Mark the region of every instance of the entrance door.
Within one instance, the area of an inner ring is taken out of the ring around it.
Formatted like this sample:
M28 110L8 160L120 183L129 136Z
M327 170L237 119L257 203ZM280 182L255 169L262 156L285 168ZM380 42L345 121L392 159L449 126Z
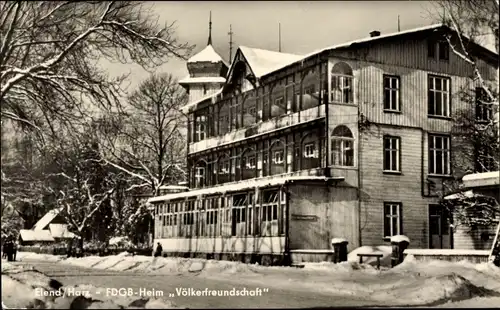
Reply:
M432 249L449 249L453 248L452 243L452 230L450 226L452 222L452 218L449 212L443 206L439 205L429 205L429 222L430 242L429 247Z

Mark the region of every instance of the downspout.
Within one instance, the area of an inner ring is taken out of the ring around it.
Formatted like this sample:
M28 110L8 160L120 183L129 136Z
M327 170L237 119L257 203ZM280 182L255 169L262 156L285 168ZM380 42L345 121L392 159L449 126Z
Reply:
M329 136L329 89L326 89L324 94L321 99L325 101L325 147L326 149L324 153L325 153L325 164L324 173L326 177L332 176L331 175L329 168L330 165L329 160L330 151L329 144L330 141ZM329 76L328 78L329 73L328 66L328 59L326 63L326 68L327 80L328 82ZM324 97L324 96L326 95L327 96L326 101ZM322 87L321 84L320 87Z
M361 139L362 134L360 131L358 134L358 141L357 146L358 150L357 154L358 174L358 188L357 192L358 204L358 237L359 247L363 246L362 245L362 227L361 223L362 213L362 170L361 163L362 163L361 156L361 151L362 153L361 144L362 146ZM359 106L358 109L358 123L359 121L359 116L360 112L359 111Z
M424 189L425 186L424 181L424 155L425 147L424 143L425 137L425 133L423 129L422 128L421 147L421 193L422 197L426 197L426 195Z

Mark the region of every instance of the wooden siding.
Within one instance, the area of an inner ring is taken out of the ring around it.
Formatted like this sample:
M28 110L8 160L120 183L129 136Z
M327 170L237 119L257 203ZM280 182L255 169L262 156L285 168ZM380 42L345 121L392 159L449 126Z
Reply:
M198 100L211 94L215 93L221 88L221 84L217 83L205 83L207 93L203 93L203 84L188 84L189 86L189 102L192 102Z
M359 245L357 189L348 187L329 187L325 184L324 186L312 185L289 185L290 201L289 208L290 220L289 225L290 249L331 249L330 239L337 237L347 239L349 243L349 249L356 249ZM301 216L315 216L317 221L294 219Z
M418 70L402 67L364 62L358 62L355 66L355 77L358 82L356 88L360 113L364 115L368 121L377 123L400 126L418 127L428 131L445 132L450 132L452 127L452 118L456 113L465 109L473 109L472 104L462 101L464 91L474 90L478 84L473 84L469 78L447 75L437 71L426 71ZM446 118L429 117L428 112L428 79L429 75L436 75L450 78L450 117ZM383 78L384 74L400 76L400 101L401 113L384 112L383 85Z
M370 131L363 133L361 137L361 152L360 157L362 162L360 169L361 185L360 189L362 203L361 216L362 245L379 245L384 243L384 202L401 202L402 208L403 234L407 235L411 241L410 247L428 247L428 205L436 202L435 198L422 197L422 133L421 129L399 128L384 126L372 126ZM383 135L388 135L401 137L401 174L383 174ZM426 145L424 140L424 164L426 161ZM424 173L428 170L424 165Z
M362 47L356 46L330 52L330 57L338 57L369 62L373 64L381 64L417 70L435 72L439 72L450 75L464 77L469 77L473 76L473 67L450 50L449 60L437 60L428 57L427 50L427 38L415 38L407 37L392 41L384 41L374 42L368 45ZM496 68L479 58L478 63L478 67L485 80L495 80L496 76Z

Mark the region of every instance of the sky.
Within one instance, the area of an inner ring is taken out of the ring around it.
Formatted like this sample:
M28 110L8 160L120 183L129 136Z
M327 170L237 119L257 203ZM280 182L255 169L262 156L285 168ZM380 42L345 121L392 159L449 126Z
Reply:
M179 40L196 46L192 55L202 50L207 44L209 15L212 11L212 38L213 46L225 60L229 60L229 29L232 24L233 38L233 57L238 45L278 51L279 45L279 24L281 24L281 44L282 52L297 54L305 54L329 46L369 36L369 31L378 30L383 34L398 31L398 14L400 21L400 29L404 30L432 24L436 21L432 19L431 13L435 8L430 1L174 1L154 2L148 2L159 16L159 23L176 21L176 34ZM135 88L140 82L148 77L149 73L135 65L113 64L108 64L110 73L118 75L131 72L128 90ZM172 58L169 62L158 68L156 72L170 73L180 80L188 75L185 61Z

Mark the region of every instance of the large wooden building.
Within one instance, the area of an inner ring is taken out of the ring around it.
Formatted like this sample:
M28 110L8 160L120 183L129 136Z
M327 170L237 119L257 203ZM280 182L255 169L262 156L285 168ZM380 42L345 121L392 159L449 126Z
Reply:
M474 79L473 67L452 52L443 35L454 33L444 25L433 25L417 29L384 35L374 30L368 38L326 48L306 55L295 55L239 46L226 74L222 60L196 58L196 64L188 63L191 79L203 73L205 96L188 87L191 102L183 109L189 116L188 145L189 191L150 199L155 212L155 244L160 241L164 251L184 255L246 255L250 261L289 258L291 253L306 250L311 252L331 249L331 238L346 238L350 249L363 245L382 245L393 235L405 234L412 240L411 247L423 248L452 247L451 243L434 242L450 231L444 227L437 230L432 223L446 220L437 203L442 181L453 176L451 161L457 154L452 147L458 144L451 134L453 113L461 109L475 109L459 95L465 89L475 90L479 85ZM498 66L498 55L480 46L474 45L479 70L485 80L494 80Z

